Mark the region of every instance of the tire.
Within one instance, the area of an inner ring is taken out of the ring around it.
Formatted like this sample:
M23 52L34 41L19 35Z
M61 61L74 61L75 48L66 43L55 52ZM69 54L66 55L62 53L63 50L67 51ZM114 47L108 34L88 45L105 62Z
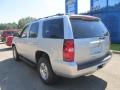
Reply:
M1 39L1 42L3 42L3 39Z
M54 84L57 80L58 78L54 73L50 64L49 60L46 59L48 58L42 57L41 57L38 62L38 66L37 66L40 77L43 82L48 85Z
M20 61L18 53L15 46L12 47L13 53L13 57L15 61Z

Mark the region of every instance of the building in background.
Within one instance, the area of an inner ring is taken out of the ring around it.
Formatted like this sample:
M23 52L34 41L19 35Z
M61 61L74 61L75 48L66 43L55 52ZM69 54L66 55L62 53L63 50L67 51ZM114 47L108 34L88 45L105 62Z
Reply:
M89 13L87 14L90 14L94 16L100 17L104 23L107 27L111 35L111 41L114 43L120 43L120 0L91 0L91 9Z
M65 10L66 14L78 14L78 0L65 0Z

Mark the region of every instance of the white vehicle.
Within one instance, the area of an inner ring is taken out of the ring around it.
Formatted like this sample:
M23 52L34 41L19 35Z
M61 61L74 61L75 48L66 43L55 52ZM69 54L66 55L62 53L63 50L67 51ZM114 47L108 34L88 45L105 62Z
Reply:
M22 59L30 62L37 66L40 76L43 82L47 84L50 84L56 81L57 76L61 76L69 78L74 78L79 77L83 75L86 75L91 74L97 70L103 68L109 61L112 56L112 55L109 49L110 45L109 34L108 30L106 28L99 18L91 16L81 15L62 15L58 14L60 15L56 15L43 18L35 21L26 25L23 30L19 36L19 37L15 38L12 45L13 51L14 60L18 61L18 60Z

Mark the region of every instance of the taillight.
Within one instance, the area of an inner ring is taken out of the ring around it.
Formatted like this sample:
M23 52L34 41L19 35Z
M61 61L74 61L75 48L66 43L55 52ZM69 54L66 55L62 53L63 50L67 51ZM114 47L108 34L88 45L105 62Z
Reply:
M74 40L70 39L66 39L65 41L64 39L63 52L63 57L64 61L69 62L73 62L74 60Z

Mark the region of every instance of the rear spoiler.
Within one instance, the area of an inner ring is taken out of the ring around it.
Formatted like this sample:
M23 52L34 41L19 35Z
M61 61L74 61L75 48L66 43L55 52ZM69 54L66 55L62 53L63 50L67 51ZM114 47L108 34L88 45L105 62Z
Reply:
M101 19L97 17L90 16L84 15L80 15L82 16L70 16L70 19L74 20L78 20L89 21L100 21Z

